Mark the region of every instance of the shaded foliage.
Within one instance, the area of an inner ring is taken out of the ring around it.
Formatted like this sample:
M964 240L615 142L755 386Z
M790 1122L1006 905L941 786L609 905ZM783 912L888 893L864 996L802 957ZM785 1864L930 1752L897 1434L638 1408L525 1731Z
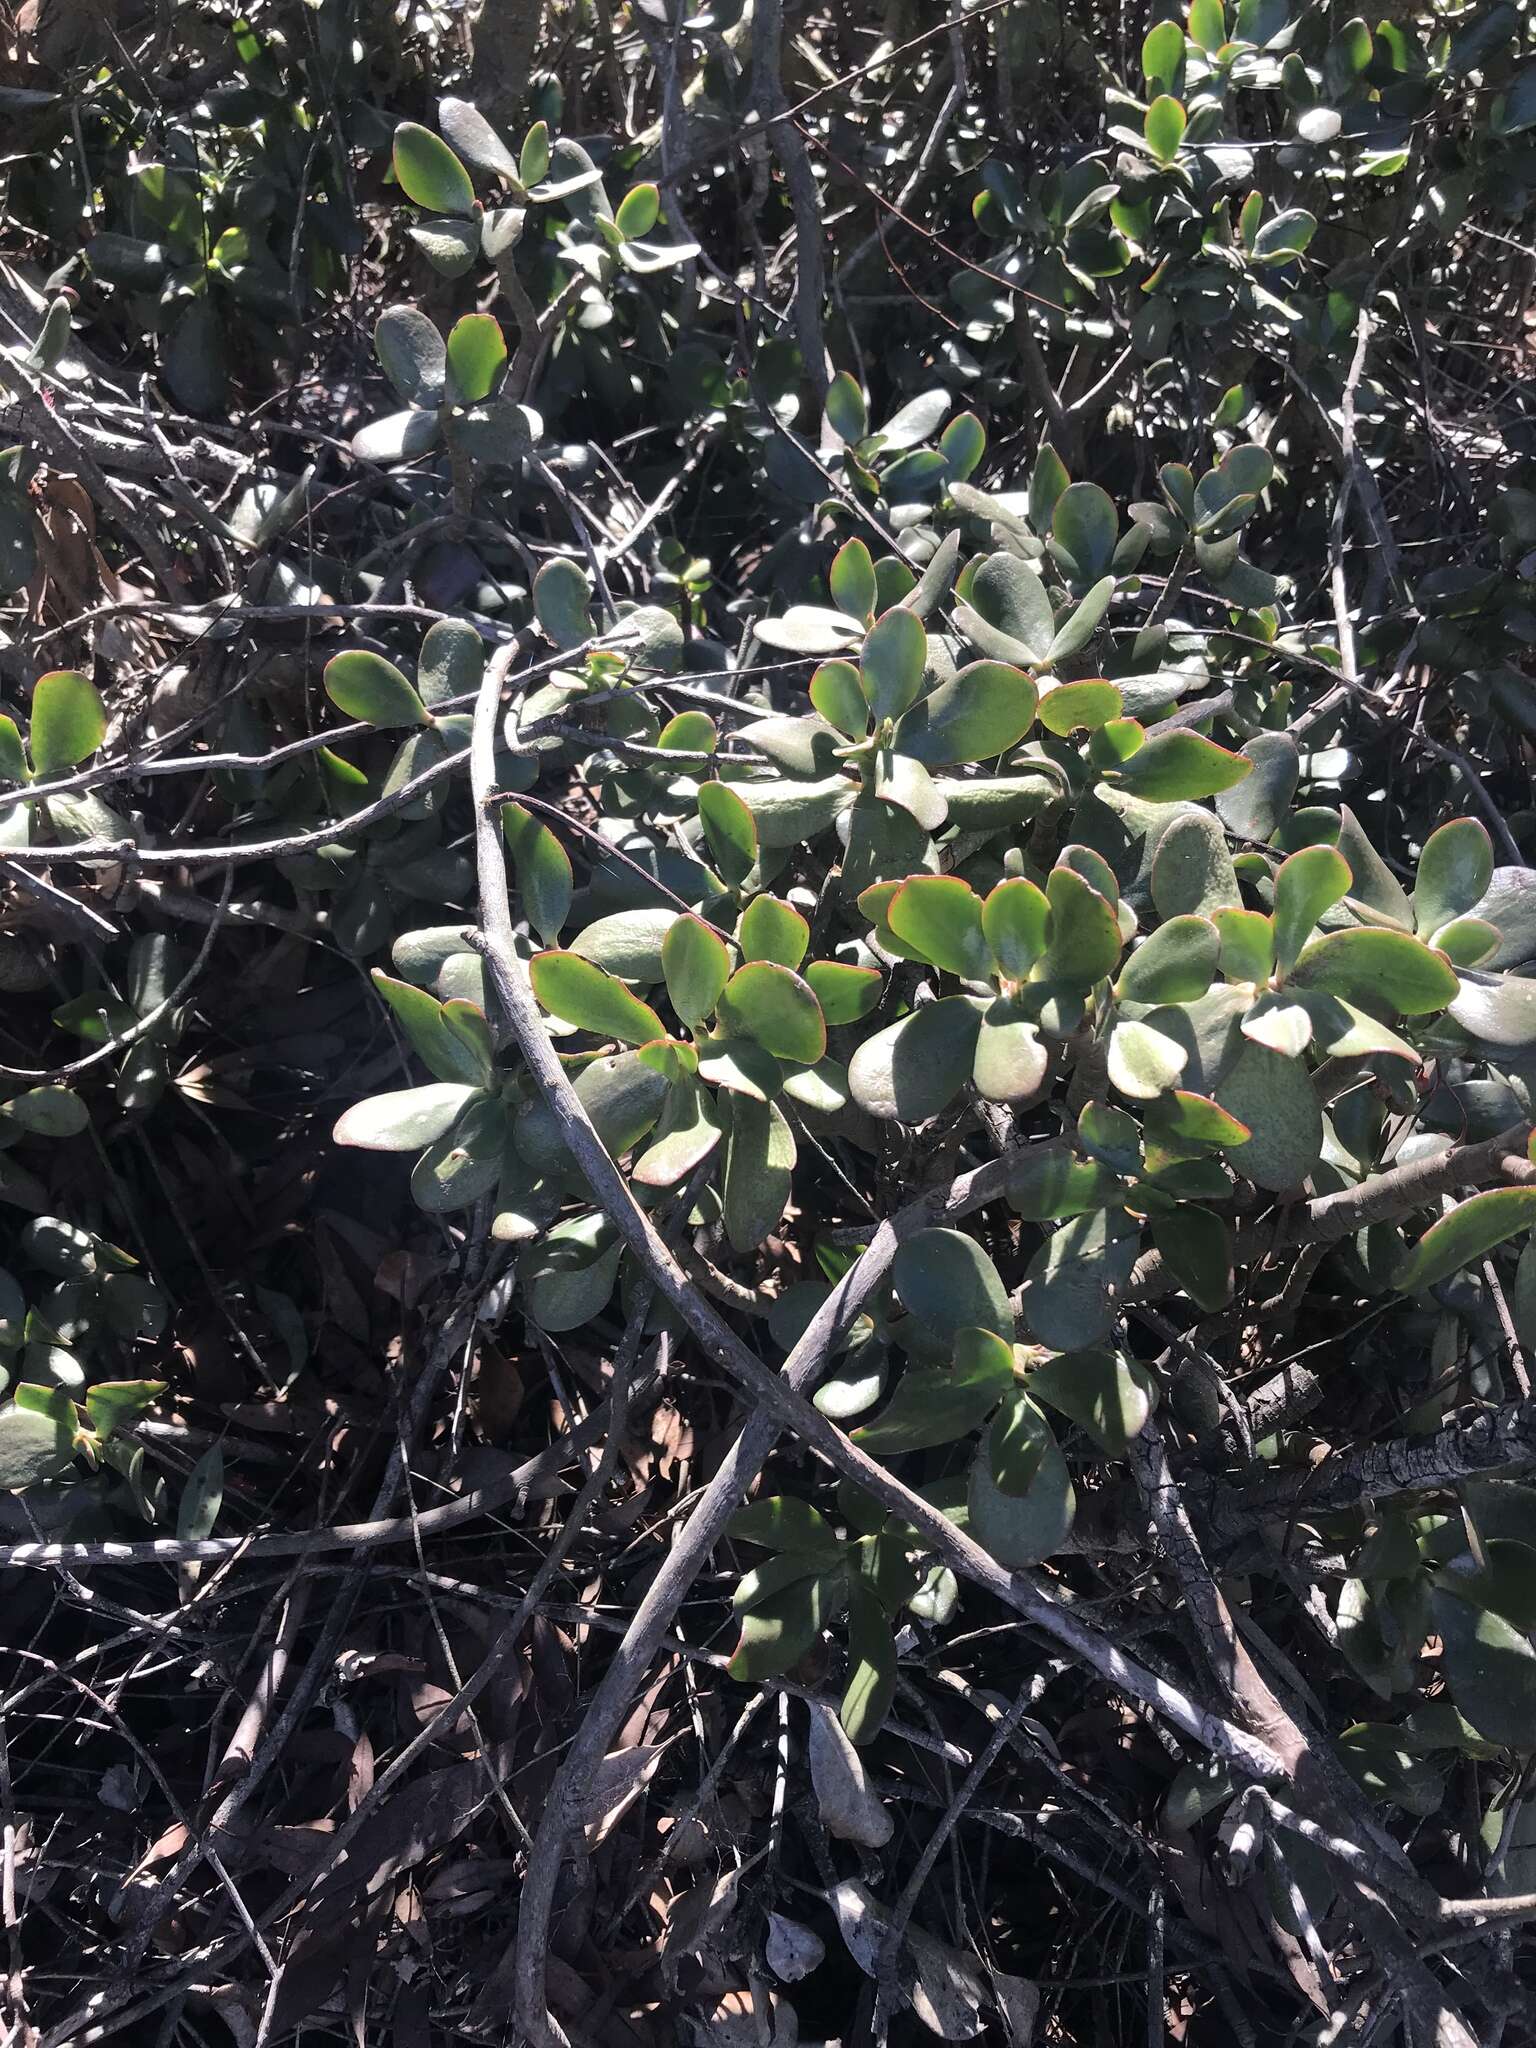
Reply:
M1536 814L1528 800L1535 517L1528 349L1536 52L1509 5L1367 22L1284 0L1197 0L1178 20L1022 7L550 6L515 129L478 22L435 10L269 0L239 18L81 8L74 42L25 20L11 49L0 523L0 982L1 1473L11 1613L3 1784L17 1904L7 2021L50 2042L169 2026L259 2043L314 2030L502 2040L1335 2039L1516 2040L1530 1993L1530 1753L1536 1742L1536 1420L1525 1357L1536 1336Z

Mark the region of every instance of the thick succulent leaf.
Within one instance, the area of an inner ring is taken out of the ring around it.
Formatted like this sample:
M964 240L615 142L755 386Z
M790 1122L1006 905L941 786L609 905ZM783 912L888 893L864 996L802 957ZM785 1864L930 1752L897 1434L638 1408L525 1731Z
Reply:
M1187 1046L1151 1021L1120 1017L1111 1030L1107 1058L1107 1071L1110 1082L1123 1096L1135 1101L1150 1102L1165 1090L1173 1088L1183 1076L1189 1058Z
M1213 917L1219 911L1240 906L1241 895L1222 824L1207 812L1192 810L1174 818L1158 840L1151 867L1150 884L1153 902L1161 918L1194 914Z
M1412 1739L1391 1723L1358 1723L1341 1731L1335 1746L1340 1761L1370 1800L1390 1802L1423 1819L1440 1810L1445 1794L1445 1762L1422 1753Z
M1350 897L1389 922L1411 932L1414 922L1412 907L1407 893L1376 849L1348 806L1341 806L1337 848L1350 866L1352 878Z
M1122 937L1113 905L1072 868L1057 866L1047 878L1046 892L1051 912L1048 948L1037 974L1068 987L1087 989L1113 972L1122 951Z
M816 996L828 1027L837 1027L859 1021L878 1005L883 987L883 978L878 970L840 961L815 961L805 965L804 978Z
M628 240L648 235L660 217L660 191L654 183L643 182L631 188L620 202L614 213L614 226L621 238Z
M829 587L837 608L862 625L868 625L872 620L877 597L875 568L867 544L860 538L856 537L846 542L834 558L829 573Z
M1023 1302L1024 1318L1034 1338L1054 1350L1078 1351L1099 1345L1112 1331L1118 1312L1118 1300L1132 1269L1140 1239L1140 1227L1120 1210L1100 1210L1071 1219L1054 1232L1033 1257L1027 1270Z
M1149 1221L1153 1243L1182 1289L1201 1310L1211 1313L1225 1306L1232 1298L1234 1287L1234 1246L1230 1225L1215 1212L1184 1202L1170 1211L1154 1212Z
M927 659L927 635L922 623L913 612L897 605L883 614L866 634L860 654L860 683L876 721L899 718L919 698Z
M831 660L821 664L811 679L809 693L813 707L824 721L849 740L862 740L868 728L870 713L859 679L859 671L851 661Z
M529 969L535 994L548 1013L579 1029L634 1045L666 1036L665 1028L655 1011L636 997L620 980L588 960L569 952L550 950L535 955Z
M1536 1044L1536 980L1512 974L1494 974L1475 971L1459 975L1456 998L1448 1007L1449 1016L1468 1036L1484 1045L1501 1050L1517 1050Z
M1406 1255L1393 1276L1394 1285L1406 1293L1428 1287L1473 1264L1505 1240L1536 1225L1536 1187L1491 1189L1469 1197L1434 1224Z
M1139 1144L1134 1144L1125 1165L1112 1169L1098 1157L1082 1161L1062 1149L1042 1146L1019 1151L1009 1162L1008 1201L1019 1215L1029 1221L1063 1220L1105 1207L1122 1191L1116 1173L1134 1171L1139 1160ZM1100 1116L1123 1117L1134 1137L1134 1121L1120 1111L1107 1111L1099 1105Z
M648 1149L634 1162L633 1179L640 1185L661 1188L676 1186L708 1158L723 1139L724 1130L707 1091L686 1076L672 1083L664 1116Z
M938 832L948 817L947 799L941 786L918 759L883 747L874 756L874 794L880 801L900 807L927 833Z
M1536 1547L1522 1541L1500 1538L1483 1541L1485 1563L1472 1571L1455 1575L1455 1590L1478 1606L1498 1615L1528 1634L1536 1634ZM1414 1561L1417 1566L1417 1549L1414 1545Z
M1305 947L1296 962L1292 978L1299 986L1324 990L1369 1008L1383 1008L1408 1017L1444 1010L1458 999L1458 979L1446 958L1410 936L1382 928L1361 928L1326 934Z
M499 323L490 314L472 313L462 316L450 331L446 345L447 365L456 399L466 405L480 404L490 396L500 378L508 359L506 340Z
M648 907L616 912L589 922L569 943L569 951L624 981L639 985L653 985L663 979L665 939L680 914L668 908Z
M1274 928L1272 919L1260 912L1241 909L1223 909L1212 914L1221 938L1221 971L1229 982L1250 983L1262 988L1269 983L1274 967Z
M907 401L878 431L885 452L902 451L916 447L935 433L952 410L952 398L943 386L936 386Z
M850 444L864 440L868 432L868 413L867 404L856 380L848 371L840 371L831 381L825 397L825 417L827 422L844 442Z
M824 1574L800 1571L741 1616L741 1634L728 1669L737 1680L753 1682L782 1675L794 1667L810 1650L846 1591L842 1572Z
M1323 1138L1322 1115L1304 1063L1249 1041L1214 1093L1217 1104L1251 1129L1253 1136L1227 1153L1234 1170L1275 1193L1293 1191L1305 1181L1320 1160Z
M723 1188L723 1216L728 1240L736 1252L747 1252L759 1245L779 1221L789 1200L797 1151L793 1133L778 1106L743 1095L733 1097Z
M575 1082L575 1092L592 1121L602 1144L616 1158L630 1151L653 1127L669 1101L668 1080L653 1067L642 1054L632 1051L597 1059L586 1066ZM558 1141L553 1163L558 1167L565 1163L563 1143Z
M431 716L413 686L396 666L370 650L354 649L335 655L327 664L322 677L326 694L348 716L382 728L426 726Z
M986 1329L998 1338L1012 1340L1013 1324L1006 1293L995 1265L975 1240L953 1229L931 1228L915 1233L898 1247L892 1266L893 1285L915 1328L904 1329L903 1342L917 1338L923 1357L949 1362L961 1330Z
M1047 661L1054 664L1065 661L1088 644L1102 620L1116 589L1116 578L1106 574L1089 588L1053 636L1047 651Z
M1005 980L1023 981L1047 949L1052 911L1048 897L1037 885L1023 877L1006 878L989 893L982 906L982 928L999 975Z
M730 954L725 942L716 930L700 918L691 914L675 918L664 934L661 950L661 962L669 999L678 1016L689 1027L696 1027L713 1013L730 976Z
M434 322L416 306L398 305L386 309L375 325L374 342L380 364L399 396L410 406L435 407L443 400L447 370L447 354L444 342Z
M511 184L521 181L519 163L488 120L471 102L446 96L438 104L438 118L444 137L463 160Z
M852 803L857 793L853 783L836 776L817 782L789 781L744 782L731 785L729 792L751 815L758 842L763 848L773 850L805 844L834 822ZM726 787L720 784L704 784L700 791L702 814L705 791ZM715 821L706 816L706 833Z
M1453 1591L1437 1588L1432 1596L1434 1623L1441 1640L1444 1670L1457 1711L1482 1737L1524 1753L1536 1747L1536 1646L1529 1635L1496 1614L1459 1599Z
M1115 771L1119 788L1148 802L1165 803L1206 798L1233 787L1251 774L1253 763L1186 728L1179 728L1151 737Z
M876 1341L861 1344L849 1352L817 1390L813 1402L816 1408L831 1419L846 1422L868 1412L879 1399L887 1383L890 1361L887 1349Z
M817 656L839 654L860 637L861 623L840 612L808 605L795 605L778 617L759 620L752 630L761 645L792 655Z
M840 732L818 717L790 717L777 715L751 721L739 729L740 740L795 776L824 777L836 767L836 749L843 743Z
M476 1041L451 1025L447 1007L422 988L373 970L372 981L399 1021L414 1050L438 1080L483 1087L491 1078L492 1062L488 1029L483 1040Z
M826 1025L813 991L800 976L787 967L765 960L754 960L740 967L730 978L719 1000L720 1021L726 1030L754 1041L775 1057L810 1066L822 1058L826 1050Z
M816 1508L795 1496L775 1496L754 1501L731 1517L725 1534L734 1541L751 1542L771 1550L790 1552L832 1561L840 1557L844 1545Z
M1010 552L999 552L985 559L970 582L970 606L980 619L1005 637L1031 666L1042 666L1055 633L1054 614L1039 574Z
M953 1363L947 1367L912 1366L903 1374L890 1401L875 1419L853 1431L853 1441L873 1455L883 1457L954 1442L980 1426L1014 1386L1013 1348L989 1329L965 1329L956 1336Z
M971 1077L981 1017L975 1005L962 995L931 1003L879 1031L860 1045L849 1064L849 1083L855 1103L876 1117L911 1124L923 1123L942 1111Z
M1048 1072L1048 1054L1034 1022L1012 997L999 997L982 1013L973 1066L973 1078L978 1094L989 1101L1019 1106L1039 1094Z
M469 1083L438 1082L430 1085L391 1092L360 1101L344 1112L333 1129L334 1143L370 1150L400 1152L419 1150L445 1134L480 1091Z
M571 650L591 638L593 629L590 611L591 591L586 575L574 561L561 557L545 562L534 579L533 602L539 626L558 649Z
M1037 702L1036 686L1022 670L994 660L972 663L941 684L899 719L892 742L896 751L931 767L989 760L1004 753L1022 738L1034 720Z
M1026 1393L1013 1394L972 1461L967 1488L968 1533L1008 1569L1021 1569L1040 1562L1059 1550L1069 1534L1075 1514L1075 1496L1070 1477L1047 1418Z
M1151 1004L1190 1001L1203 995L1216 975L1220 953L1220 939L1216 927L1208 918L1196 915L1174 916L1159 926L1129 955L1116 985L1117 996L1128 1001Z
M29 1133L50 1138L72 1137L83 1132L90 1126L90 1112L85 1102L70 1089L60 1086L41 1086L23 1091L0 1106L0 1116Z
M958 529L952 529L942 540L927 561L917 582L900 600L920 618L926 620L936 606L951 590L960 556L961 537Z
M838 1718L849 1741L856 1746L868 1741L879 1732L894 1696L898 1674L898 1654L892 1627L879 1600L863 1579L856 1575L848 1579L848 1608L847 1621L848 1669ZM889 1825L883 1840L894 1832L894 1823L876 1798L874 1804Z
M0 1408L0 1492L17 1490L55 1478L72 1463L75 1432L62 1409L42 1411L12 1402Z
M1498 928L1479 917L1463 916L1441 925L1431 933L1434 949L1443 953L1456 969L1471 969L1488 965L1496 959L1503 945L1503 936Z
M469 176L453 150L438 135L414 122L402 122L396 129L393 146L393 167L398 181L407 198L432 214L467 216L474 211L475 197Z
M1118 1173L1134 1174L1139 1168L1142 1155L1140 1127L1136 1118L1120 1108L1098 1101L1090 1101L1083 1108L1078 1118L1077 1135L1080 1144L1090 1159L1104 1163ZM1085 1207L1097 1206L1088 1202Z
M1091 678L1056 684L1043 689L1037 713L1040 723L1051 733L1064 737L1081 730L1093 731L1121 716L1124 706L1120 688L1104 679Z
M524 916L547 946L556 942L570 911L574 885L570 860L556 835L522 805L511 803L502 806L503 834L512 857Z
M986 450L986 434L981 422L973 412L966 412L951 420L940 437L939 446L953 479L964 480L979 466Z
M1419 857L1413 896L1413 911L1420 936L1432 940L1441 927L1473 910L1485 897L1494 873L1493 847L1485 826L1474 819L1461 819L1448 822L1430 835Z
M39 777L52 776L79 765L100 746L106 732L106 714L101 698L87 676L73 669L47 672L37 680L32 694L29 740L33 768Z
M717 749L719 735L714 721L703 711L689 710L678 713L663 726L657 738L657 746L664 751L689 752L712 755Z
M1118 513L1107 493L1092 483L1078 483L1068 486L1057 499L1052 513L1051 532L1052 552L1071 578L1079 584L1092 583L1106 574L1113 559L1119 531Z
M1274 965L1282 977L1289 973L1321 918L1348 893L1351 877L1347 863L1335 849L1321 844L1298 850L1281 863L1274 877L1273 938Z
M449 1132L420 1155L411 1174L411 1192L418 1206L428 1213L447 1213L469 1206L498 1185L508 1136L506 1111L500 1100L483 1096L468 1106Z
M383 417L366 425L353 436L352 451L360 460L385 465L416 459L436 446L441 436L441 426L436 410L411 409Z
M450 618L436 621L423 639L417 663L417 689L425 704L435 709L471 702L482 680L484 669L484 644L478 631L466 621Z
M991 972L991 953L982 930L982 904L968 884L954 876L924 876L912 877L893 894L885 908L885 921L908 955L968 980L986 979Z
M965 831L992 833L1005 826L1041 816L1058 801L1061 787L1053 775L1015 772L1003 777L941 778L935 784L946 805L949 824Z
M717 781L708 781L699 786L697 800L701 826L711 857L725 882L732 887L739 886L757 863L759 846L757 827L751 812L735 788Z
M1241 1020L1242 1033L1254 1042L1291 1057L1299 1057L1313 1041L1314 1021L1307 997L1313 992L1303 991L1263 994Z
M1476 915L1494 925L1501 934L1501 948L1490 964L1498 968L1521 966L1536 957L1536 870L1523 867L1495 868L1486 896L1474 907Z
M1416 1069L1422 1062L1422 1056L1414 1047L1365 1012L1322 990L1293 990L1288 992L1291 998L1305 1007L1312 1024L1312 1042L1326 1056L1346 1058L1383 1054L1408 1060Z
M1236 837L1262 843L1269 840L1289 811L1299 778L1299 754L1294 740L1287 733L1261 732L1245 743L1238 752L1253 765L1250 776L1216 795L1215 808L1223 824Z
M1151 100L1144 117L1143 128L1147 146L1160 164L1169 164L1178 156L1187 124L1185 107L1175 96L1164 93Z
M1158 1400L1157 1382L1145 1366L1119 1352L1103 1349L1088 1349L1053 1356L1028 1374L1027 1387L1031 1396L1068 1416L1091 1435L1107 1455L1119 1458L1149 1420Z

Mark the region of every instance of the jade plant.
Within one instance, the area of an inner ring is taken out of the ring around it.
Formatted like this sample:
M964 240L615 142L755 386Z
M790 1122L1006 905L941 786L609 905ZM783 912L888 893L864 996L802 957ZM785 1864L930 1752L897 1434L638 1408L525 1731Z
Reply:
M137 1487L143 1449L114 1435L137 1419L165 1389L158 1379L120 1376L141 1343L151 1350L167 1324L167 1306L161 1291L137 1270L138 1262L128 1252L61 1218L39 1214L21 1232L22 1275L0 1268L0 1368L6 1375L6 1399L0 1407L0 1472L5 1486L14 1488L59 1478L82 1453L94 1468L105 1462ZM46 1094L75 1099L59 1089L34 1091L12 1103L12 1112Z
M942 1465L936 1495L1007 1565L1038 1564L1074 1542L1076 1445L1116 1460L1182 1374L1137 1357L1125 1320L1138 1300L1182 1299L1196 1320L1235 1315L1268 1242L1245 1218L1353 1190L1450 1142L1458 1087L1475 1076L1489 1118L1519 1115L1536 1005L1498 960L1528 952L1532 897L1498 869L1482 823L1452 818L1427 835L1408 874L1389 867L1348 805L1302 800L1307 764L1282 725L1289 692L1263 658L1286 633L1275 619L1230 655L1248 694L1218 740L1170 713L1206 671L1153 668L1137 624L1139 559L1152 534L1069 481L1046 449L1023 509L953 498L922 574L846 541L828 566L841 652L803 655L804 709L753 707L728 732L688 701L686 671L652 665L574 561L544 569L535 614L557 664L505 721L510 790L572 762L612 806L596 832L571 830L558 808L504 796L501 821L529 982L580 1103L640 1202L737 1267L779 1341L789 1343L826 1288L776 1282L770 1244L830 1162L849 1174L973 1134L1010 1147L1007 1195L1020 1231L1015 1286L963 1231L926 1231L902 1246L888 1287L846 1334L817 1402L875 1456ZM485 1010L482 965L463 926L406 933L376 983L431 1081L357 1104L336 1127L341 1143L415 1154L412 1191L435 1214L483 1205L493 1237L516 1245L524 1312L551 1333L588 1323L635 1276L613 1222L593 1203L546 1104ZM742 1673L788 1670L837 1611L849 1614L848 1733L873 1734L891 1692L895 1616L935 1597L911 1531L844 1492L832 1519L788 1498L747 1510L736 1533L774 1553L741 1582ZM1340 1248L1361 1286L1415 1298L1536 1221L1536 1189L1476 1194L1442 1223L1404 1209L1366 1224ZM340 655L327 678L341 708L383 726L432 720L426 699L371 656ZM1270 480L1258 450L1168 494L1171 506L1237 533ZM754 636L782 650L810 625L777 634L767 619Z

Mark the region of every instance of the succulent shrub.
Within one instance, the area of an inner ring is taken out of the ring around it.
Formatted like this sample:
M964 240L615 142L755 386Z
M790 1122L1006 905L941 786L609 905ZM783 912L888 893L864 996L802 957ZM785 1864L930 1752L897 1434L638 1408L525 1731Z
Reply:
M1024 494L949 491L934 502L930 560L916 575L897 550L843 542L829 566L830 613L758 621L752 640L801 654L801 709L736 700L728 735L633 653L574 560L543 569L536 616L547 641L588 650L585 670L557 668L506 716L506 752L555 787L571 763L604 803L596 830L511 799L501 813L530 983L580 1101L641 1202L744 1271L748 1301L788 1343L826 1287L777 1281L768 1245L793 1213L813 1218L826 1165L867 1186L937 1144L1006 1146L1013 1286L974 1236L932 1229L904 1243L881 1300L851 1328L817 1402L879 1458L938 1460L943 1496L1006 1565L1042 1563L1074 1541L1074 1460L1116 1461L1162 1397L1201 1405L1176 1348L1157 1363L1137 1357L1127 1321L1141 1303L1181 1302L1194 1327L1237 1315L1296 1203L1358 1199L1362 1222L1335 1251L1367 1297L1433 1306L1431 1288L1530 1229L1536 1189L1489 1190L1436 1221L1434 1202L1371 1215L1372 1184L1471 1135L1521 1122L1536 1006L1510 967L1536 947L1536 899L1470 817L1439 824L1400 878L1285 732L1284 620L1226 606L1259 629L1173 649L1136 573L1155 520L1123 521L1097 486L1072 485L1047 447ZM593 1204L548 1109L482 1008L481 964L461 926L406 933L375 981L432 1080L357 1104L336 1127L339 1142L413 1154L412 1192L433 1213L483 1205L493 1236L516 1243L524 1312L551 1333L585 1325L639 1277L610 1219ZM745 1509L738 1533L774 1553L741 1584L743 1674L788 1670L837 1610L849 1611L848 1732L873 1733L894 1680L893 1614L934 1598L911 1535L842 1492L832 1516L792 1500ZM1272 474L1260 451L1237 447L1202 478L1163 477L1178 550L1254 518ZM340 655L327 684L342 709L383 724L429 715L375 657ZM1233 677L1215 739L1175 710L1189 691ZM1452 1685L1466 1721L1490 1711L1471 1666ZM523 741L552 702L573 726Z
M482 112L463 76L464 29L486 10L257 4L246 15L123 10L156 67L81 57L55 90L7 87L21 133L0 357L0 1501L13 1564L183 1569L157 1659L195 1658L164 1781L102 1782L102 1858L139 1882L213 1784L198 1703L250 1668L222 1647L253 1586L269 1624L269 1556L301 1557L274 1728L347 1714L387 1765L354 1808L363 1748L306 1847L291 1824L325 1774L280 1741L213 1796L249 1802L234 1901L304 1964L263 1983L246 2021L279 2034L330 1999L305 1946L401 1773L457 1789L461 1608L528 1603L491 1659L540 1632L504 1749L519 1831L526 1783L545 1788L612 1703L603 1633L649 1611L641 1597L693 1551L684 1607L691 1728L616 1753L655 1772L654 1864L605 1852L597 1883L663 1874L607 1923L656 1915L677 1870L722 1845L702 1912L753 1986L806 1976L732 1829L665 1806L690 1768L713 1798L721 1702L775 1885L815 1890L866 1980L872 2039L897 1989L932 2032L1030 2036L994 1963L1042 1925L1060 2011L1040 2032L1106 2035L1068 2010L1090 1868L1145 1922L1115 1983L1170 1982L1241 2033L1181 1878L1229 1877L1284 1963L1244 1976L1277 2040L1357 1993L1372 2032L1417 1971L1447 1997L1517 2011L1510 1921L1483 1909L1533 1885L1528 1775L1536 1743L1536 812L1529 803L1536 454L1523 356L1536 65L1529 21L1503 3L1376 23L1267 0L1198 0L1125 46L1126 19L1006 7L554 9L521 109ZM893 1975L879 1915L918 1905L921 1825L895 1834L925 1751L944 1829L1008 1824L1062 1789L1110 1833L1055 1872L1064 1905L971 1923L989 1982L914 1925ZM527 1805L513 1875L484 1898L471 1874L509 1809L431 1800L418 1902L565 1956L529 1875L576 1804ZM1254 1732L1191 1584L1216 1602L1322 1751L1347 1841L1255 1790L1217 1751ZM33 1892L25 1952L33 1989L113 1955L65 2029L111 2029L140 1983L134 1915ZM873 1244L889 1261L806 1377L811 1401L698 1539L742 1423L761 1448L776 1405L746 1371L793 1358ZM323 1605L414 1658L419 1587L438 1593L403 1744L303 1593L338 1551L345 1597ZM476 1955L363 2021L505 2030L507 1972ZM255 1952L211 1919L198 1841L175 1851L175 1938L222 1997ZM629 1210L569 1146L577 1112L687 1284L655 1287ZM641 2033L688 2002L659 1938ZM59 1717L15 1742L13 1789L52 1769ZM886 1894L838 1877L829 1838L875 1854ZM1402 1944L1346 1888L1379 1864ZM51 1631L82 1616L78 1579L49 1585Z

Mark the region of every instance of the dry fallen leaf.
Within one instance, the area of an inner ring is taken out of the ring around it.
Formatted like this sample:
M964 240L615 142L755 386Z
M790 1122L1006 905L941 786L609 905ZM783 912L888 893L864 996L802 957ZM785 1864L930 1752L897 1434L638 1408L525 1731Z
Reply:
M883 1846L891 1837L895 1827L890 1814L871 1787L860 1756L830 1709L813 1702L809 1709L811 1718L809 1752L812 1780L822 1821L831 1834L872 1850Z
M814 1930L777 1912L769 1911L765 1958L769 1967L780 1980L787 1983L799 1981L816 1969L825 1956L825 1946Z
M765 1987L726 1992L703 2017L685 2019L683 2039L688 2048L796 2048L799 2041L798 2021L793 2007Z
M653 1776L666 1745L637 1745L608 1754L598 1763L585 1787L580 1816L588 1850L595 1848L610 1832Z
M915 2015L929 2031L947 2040L973 2039L986 2025L986 2008L994 2003L1010 2028L1034 2023L1027 1996L1017 1995L1011 2008L1005 2007L1001 1993L990 1988L987 1975L973 1958L909 1923L904 1932L898 1959L898 1977ZM878 1978L880 1957L892 1924L886 1907L856 1880L844 1880L826 1893L851 1958L868 1977ZM1009 2037L1028 2043L1031 2032L1016 2033ZM1002 1979L1010 1988L1024 1980Z

